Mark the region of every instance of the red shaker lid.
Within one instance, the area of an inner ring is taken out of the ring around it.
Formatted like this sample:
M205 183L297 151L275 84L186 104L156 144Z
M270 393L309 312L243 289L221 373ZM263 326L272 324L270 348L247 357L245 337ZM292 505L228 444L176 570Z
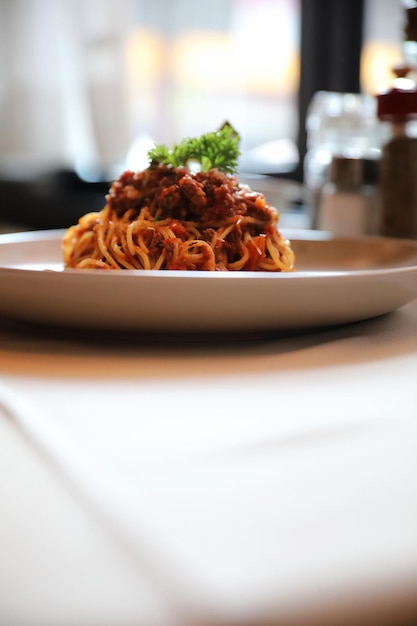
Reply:
M413 80L406 78L411 68L405 65L392 68L396 78L391 89L383 93L377 95L377 115L379 119L388 121L417 119L417 87Z

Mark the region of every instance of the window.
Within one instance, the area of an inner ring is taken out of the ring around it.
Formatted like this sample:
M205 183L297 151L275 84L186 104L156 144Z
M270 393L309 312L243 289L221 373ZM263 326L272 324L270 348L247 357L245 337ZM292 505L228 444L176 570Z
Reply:
M215 0L201 3L196 11L188 0L144 0L139 5L137 25L128 34L127 46L130 116L135 126L135 135L147 132L159 142L171 143L184 136L193 136L217 127L227 118L241 134L244 153L265 143L264 152L266 161L269 147L273 159L274 146L282 151L291 151L291 139L295 145L298 124L296 102L299 77L299 8L297 0ZM252 158L252 166L257 167Z
M365 8L364 25L364 42L361 57L361 87L364 92L374 94L390 85L392 78L391 68L402 60L402 43L405 20L405 16L400 2L394 3L390 0L367 0Z
M187 0L8 0L1 4L3 56L6 81L1 100L1 155L11 157L26 156L47 161L60 160L84 168L95 163L104 169L121 164L128 154L132 165L142 166L148 142L168 143L214 129L228 119L240 133L245 153L266 143L276 161L275 168L282 159L292 166L299 158L294 146L298 131L297 94L299 79L299 0L213 0L197 3ZM248 165L257 167L253 159Z
M380 85L389 83L389 67L400 58L404 16L401 3L390 0L214 0L207 2L187 0L1 0L0 9L0 184L19 179L19 184L8 193L5 204L13 218L22 216L27 205L28 226L64 226L93 202L88 198L79 210L79 181L104 184L95 189L99 206L110 179L115 178L126 165L138 168L146 165L146 152L152 142L168 143L214 129L228 119L242 135L241 172L269 174L302 181L306 141L305 116L313 94L318 90L374 93ZM56 184L61 206L60 220L56 213L56 201L52 193L48 212L46 187L40 186L39 210L33 196L22 198L23 179L58 170L77 174L67 178L66 198L75 198L67 213L62 206L62 176Z

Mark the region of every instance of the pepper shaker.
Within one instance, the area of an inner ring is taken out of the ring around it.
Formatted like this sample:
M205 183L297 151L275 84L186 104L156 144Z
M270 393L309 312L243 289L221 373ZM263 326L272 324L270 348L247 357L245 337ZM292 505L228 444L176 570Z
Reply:
M387 139L382 145L380 165L380 223L379 230L382 235L393 237L417 239L417 136L414 122L417 118L417 89L415 83L407 77L410 68L404 65L393 69L396 76L392 89L377 96L377 116L383 125Z

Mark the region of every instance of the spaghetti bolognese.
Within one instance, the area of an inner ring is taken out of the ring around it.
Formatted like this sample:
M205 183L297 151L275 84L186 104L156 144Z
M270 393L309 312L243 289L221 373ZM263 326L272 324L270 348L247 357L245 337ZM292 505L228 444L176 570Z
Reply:
M87 214L65 232L62 243L65 268L148 270L250 271L293 272L295 259L290 243L277 229L278 211L268 204L263 194L253 191L246 185L240 184L236 176L215 167L193 173L186 166L160 162L152 160L148 168L140 172L126 171L112 184L103 210Z

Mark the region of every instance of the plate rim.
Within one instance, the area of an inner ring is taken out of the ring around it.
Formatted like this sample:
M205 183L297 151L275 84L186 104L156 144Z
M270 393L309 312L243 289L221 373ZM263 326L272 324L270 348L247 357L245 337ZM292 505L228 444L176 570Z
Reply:
M90 269L62 268L58 270L51 270L3 265L0 258L0 273L30 274L47 275L52 274L64 276L78 276L82 280L81 276L124 276L123 280L137 278L157 280L168 277L184 280L198 279L221 280L278 280L290 280L334 278L342 279L346 277L358 276L369 277L382 275L412 273L417 272L417 263L392 266L369 268L296 270L292 272L272 272L252 271L218 272L199 270L190 270L186 271L176 270L136 270L116 269L109 271ZM414 248L417 256L417 240L393 238L374 235L365 235L340 237L326 231L299 229L280 229L285 238L306 242L335 242L339 241L359 243L373 242L390 243L403 247L410 246ZM45 240L59 242L67 229L49 229L44 230L20 231L0 234L0 250L2 246L41 242Z

